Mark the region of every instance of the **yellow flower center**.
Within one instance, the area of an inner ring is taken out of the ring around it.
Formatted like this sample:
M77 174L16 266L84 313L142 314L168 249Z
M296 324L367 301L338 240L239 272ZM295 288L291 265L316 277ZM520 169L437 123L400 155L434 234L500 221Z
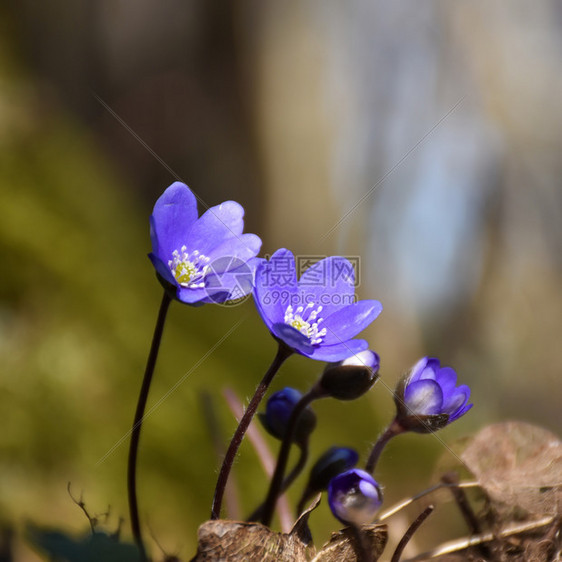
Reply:
M207 257L195 250L190 255L186 250L186 245L181 247L180 251L176 250L172 253L172 259L168 261L168 265L177 282L183 287L190 288L203 288L205 285L204 278L209 267L210 258Z

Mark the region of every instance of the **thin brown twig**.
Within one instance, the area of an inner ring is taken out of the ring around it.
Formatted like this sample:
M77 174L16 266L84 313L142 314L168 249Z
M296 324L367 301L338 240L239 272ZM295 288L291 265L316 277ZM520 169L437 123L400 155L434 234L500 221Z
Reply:
M408 528L406 532L398 544L395 550L391 559L391 562L399 562L402 554L406 546L411 539L415 533L427 518L434 510L434 505L429 505L414 521Z

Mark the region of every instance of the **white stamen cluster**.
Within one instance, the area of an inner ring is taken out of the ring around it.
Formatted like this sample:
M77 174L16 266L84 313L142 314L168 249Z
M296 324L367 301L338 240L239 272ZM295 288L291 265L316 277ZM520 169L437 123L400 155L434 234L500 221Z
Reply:
M305 307L300 306L294 311L292 304L287 307L284 318L284 322L296 329L304 335L309 338L311 344L317 344L322 341L327 332L325 328L319 330L319 326L323 319L318 317L323 308L320 304L317 309L313 310L314 303L310 302Z
M191 253L191 257L187 251L185 244L179 251L175 249L172 255L173 259L169 260L168 264L176 280L182 287L191 288L203 288L205 285L204 278L209 267L210 258L203 255L196 250Z

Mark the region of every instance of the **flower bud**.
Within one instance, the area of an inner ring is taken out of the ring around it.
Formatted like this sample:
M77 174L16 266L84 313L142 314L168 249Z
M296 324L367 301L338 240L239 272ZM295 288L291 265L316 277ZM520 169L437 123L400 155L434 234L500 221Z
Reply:
M326 490L329 484L330 480L339 474L352 468L356 465L360 455L354 449L343 447L334 447L329 449L319 458L310 471L309 481L307 485L307 490L311 495L322 490Z
M456 386L457 375L451 367L441 367L439 360L434 358L424 357L413 367L409 374L401 379L395 392L395 401L398 413L397 418L401 426L406 430L422 433L429 433L442 428L463 415L471 408L473 404L467 404L470 394L470 388L465 385Z
M331 510L335 517L345 524L351 524L360 526L371 522L382 503L382 493L380 487L370 474L360 469L351 469L333 478L330 482L328 488L328 500Z
M280 440L284 438L293 409L303 396L298 390L286 386L285 388L277 392L273 393L267 402L265 413L257 414L263 426L271 435ZM303 443L314 429L316 424L316 417L313 411L307 406L300 415L294 435L293 441L299 443Z
M369 390L377 380L380 361L379 355L370 350L365 350L354 355L340 362L331 364L327 366L319 382L320 387L331 397L341 400L353 400L361 396Z

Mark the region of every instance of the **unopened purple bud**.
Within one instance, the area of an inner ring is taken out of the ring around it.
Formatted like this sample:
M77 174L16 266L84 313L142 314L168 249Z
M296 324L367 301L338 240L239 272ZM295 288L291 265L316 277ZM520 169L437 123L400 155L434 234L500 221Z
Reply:
M467 403L471 393L467 385L456 386L457 376L454 370L450 367L441 367L439 359L424 357L414 366L410 372L399 384L395 397L398 409L400 422L405 428L413 431L424 432L433 431L442 427L464 415L473 405Z
M260 413L258 416L265 429L273 436L280 440L284 438L293 409L303 396L297 389L286 387L278 392L273 393L267 402L265 414ZM301 414L296 428L294 440L300 442L313 430L316 424L316 418L314 412L309 408L305 408Z
M331 510L335 517L345 524L351 524L359 526L370 523L382 504L382 493L380 487L371 475L362 469L351 469L333 478L328 487L328 499Z

